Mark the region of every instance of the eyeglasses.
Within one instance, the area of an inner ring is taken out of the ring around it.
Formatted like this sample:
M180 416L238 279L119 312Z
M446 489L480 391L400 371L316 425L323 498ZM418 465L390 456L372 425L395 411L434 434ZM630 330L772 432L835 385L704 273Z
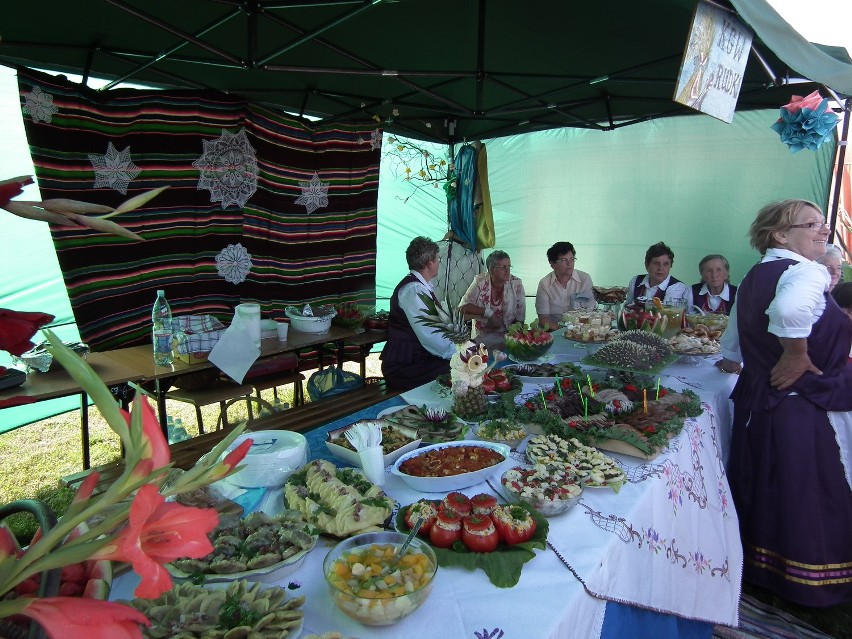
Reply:
M798 224L792 224L787 228L804 229L810 229L820 231L824 230L829 228L829 224L826 222L819 221L821 222L813 222Z
M492 270L502 270L507 271L507 272L512 270L512 266L510 265L497 265L499 266L494 266L493 265Z
M559 258L555 260L554 259L554 263L558 263L571 264L575 263L577 260L577 258Z

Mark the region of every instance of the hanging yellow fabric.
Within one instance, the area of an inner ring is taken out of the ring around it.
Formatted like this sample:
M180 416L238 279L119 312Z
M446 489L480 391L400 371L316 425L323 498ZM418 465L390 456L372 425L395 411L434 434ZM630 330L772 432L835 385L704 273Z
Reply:
M477 149L477 191L475 195L475 199L476 247L477 252L481 251L486 248L493 248L496 244L496 238L490 194L488 179L486 146L478 142L474 145Z

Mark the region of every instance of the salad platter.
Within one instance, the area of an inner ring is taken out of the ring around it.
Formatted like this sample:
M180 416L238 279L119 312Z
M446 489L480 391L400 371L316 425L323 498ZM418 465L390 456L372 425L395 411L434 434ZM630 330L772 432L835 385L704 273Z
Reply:
M689 390L678 391L649 383L645 385L629 383L624 384L593 380L564 378L560 382L561 388L555 386L526 397L522 408L533 412L528 420L534 422L537 428L532 432L558 435L565 439L575 438L584 445L648 460L653 459L666 449L670 440L682 430L686 418L700 415L702 411L700 398Z
M459 440L464 438L467 427L466 423L446 410L438 408L422 407L408 405L399 407L394 407L381 411L377 416L393 424L414 429L424 444L433 444Z

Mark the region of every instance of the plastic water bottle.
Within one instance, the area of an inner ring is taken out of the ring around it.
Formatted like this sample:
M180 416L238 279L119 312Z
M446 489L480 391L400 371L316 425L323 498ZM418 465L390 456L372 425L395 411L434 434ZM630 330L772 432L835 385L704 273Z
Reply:
M168 366L173 363L172 340L172 316L170 307L167 301L163 290L157 290L157 298L152 309L152 328L153 356L155 365Z
M177 418L174 423L174 436L175 442L183 441L190 438L189 434L183 426L181 418Z

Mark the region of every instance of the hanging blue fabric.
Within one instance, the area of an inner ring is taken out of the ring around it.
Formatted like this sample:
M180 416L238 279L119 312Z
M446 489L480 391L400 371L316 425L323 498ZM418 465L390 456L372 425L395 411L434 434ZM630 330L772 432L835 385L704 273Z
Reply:
M474 210L474 196L477 177L476 164L476 152L471 145L463 145L458 152L455 159L456 187L455 197L449 201L449 219L450 227L456 238L469 246L472 250L476 250L476 230Z

